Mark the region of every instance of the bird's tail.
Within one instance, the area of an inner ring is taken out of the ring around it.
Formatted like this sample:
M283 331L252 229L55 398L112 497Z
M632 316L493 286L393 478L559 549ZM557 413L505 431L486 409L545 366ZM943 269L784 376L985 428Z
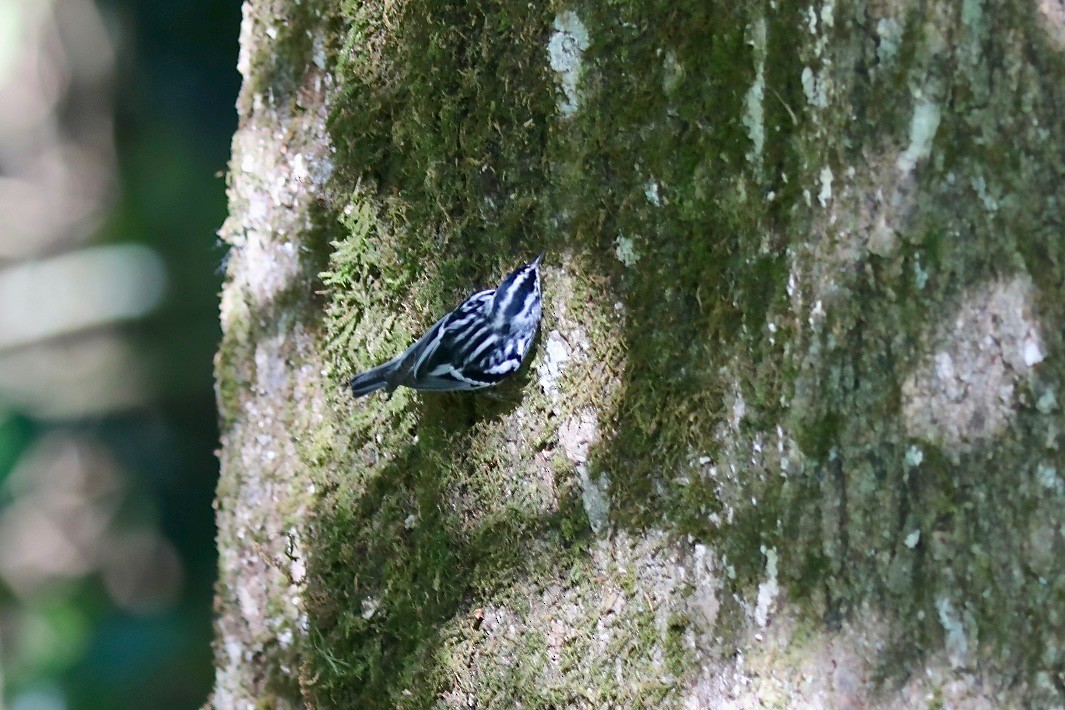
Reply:
M399 363L399 357L353 377L350 382L350 388L354 397L360 397L389 386L392 377Z

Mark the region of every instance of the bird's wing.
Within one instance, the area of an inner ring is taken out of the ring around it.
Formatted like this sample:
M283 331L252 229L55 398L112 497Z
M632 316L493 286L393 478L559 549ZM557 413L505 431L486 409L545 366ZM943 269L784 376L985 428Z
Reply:
M452 356L456 335L466 331L470 325L484 319L483 313L491 302L493 290L487 290L473 294L453 311L439 320L401 356L400 362L394 373L390 386L391 390L400 385L421 389L427 389L419 385L420 380Z

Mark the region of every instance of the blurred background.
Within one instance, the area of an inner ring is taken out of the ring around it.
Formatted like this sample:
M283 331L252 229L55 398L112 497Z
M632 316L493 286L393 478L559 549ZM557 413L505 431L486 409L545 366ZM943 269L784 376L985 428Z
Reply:
M240 13L239 0L0 0L0 666L3 706L17 710L200 707L211 685L211 602L215 565L212 499L217 473L217 426L210 361L218 338L216 302L224 253L213 234L225 218L224 178L239 80L235 70Z

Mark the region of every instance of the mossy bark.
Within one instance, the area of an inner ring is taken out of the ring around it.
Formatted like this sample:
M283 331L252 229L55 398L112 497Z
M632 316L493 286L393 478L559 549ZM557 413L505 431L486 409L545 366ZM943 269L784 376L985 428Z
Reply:
M231 217L220 233L231 247L221 309L224 334L216 364L222 428L215 706L715 707L722 704L1060 704L1065 700L1062 400L1065 300L1065 15L1043 0L816 3L698 1L555 4L437 0L257 0L245 3L240 120L230 172ZM546 248L545 323L531 368L500 389L501 398L400 392L353 401L343 387L351 375L391 356L461 298Z

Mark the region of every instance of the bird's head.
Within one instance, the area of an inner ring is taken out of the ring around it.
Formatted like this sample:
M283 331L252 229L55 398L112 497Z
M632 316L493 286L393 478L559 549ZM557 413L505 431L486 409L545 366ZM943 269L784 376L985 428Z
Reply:
M511 272L500 284L493 299L492 312L497 327L505 327L509 324L510 330L535 329L539 323L541 315L541 298L540 265L545 253L541 253L535 260Z

